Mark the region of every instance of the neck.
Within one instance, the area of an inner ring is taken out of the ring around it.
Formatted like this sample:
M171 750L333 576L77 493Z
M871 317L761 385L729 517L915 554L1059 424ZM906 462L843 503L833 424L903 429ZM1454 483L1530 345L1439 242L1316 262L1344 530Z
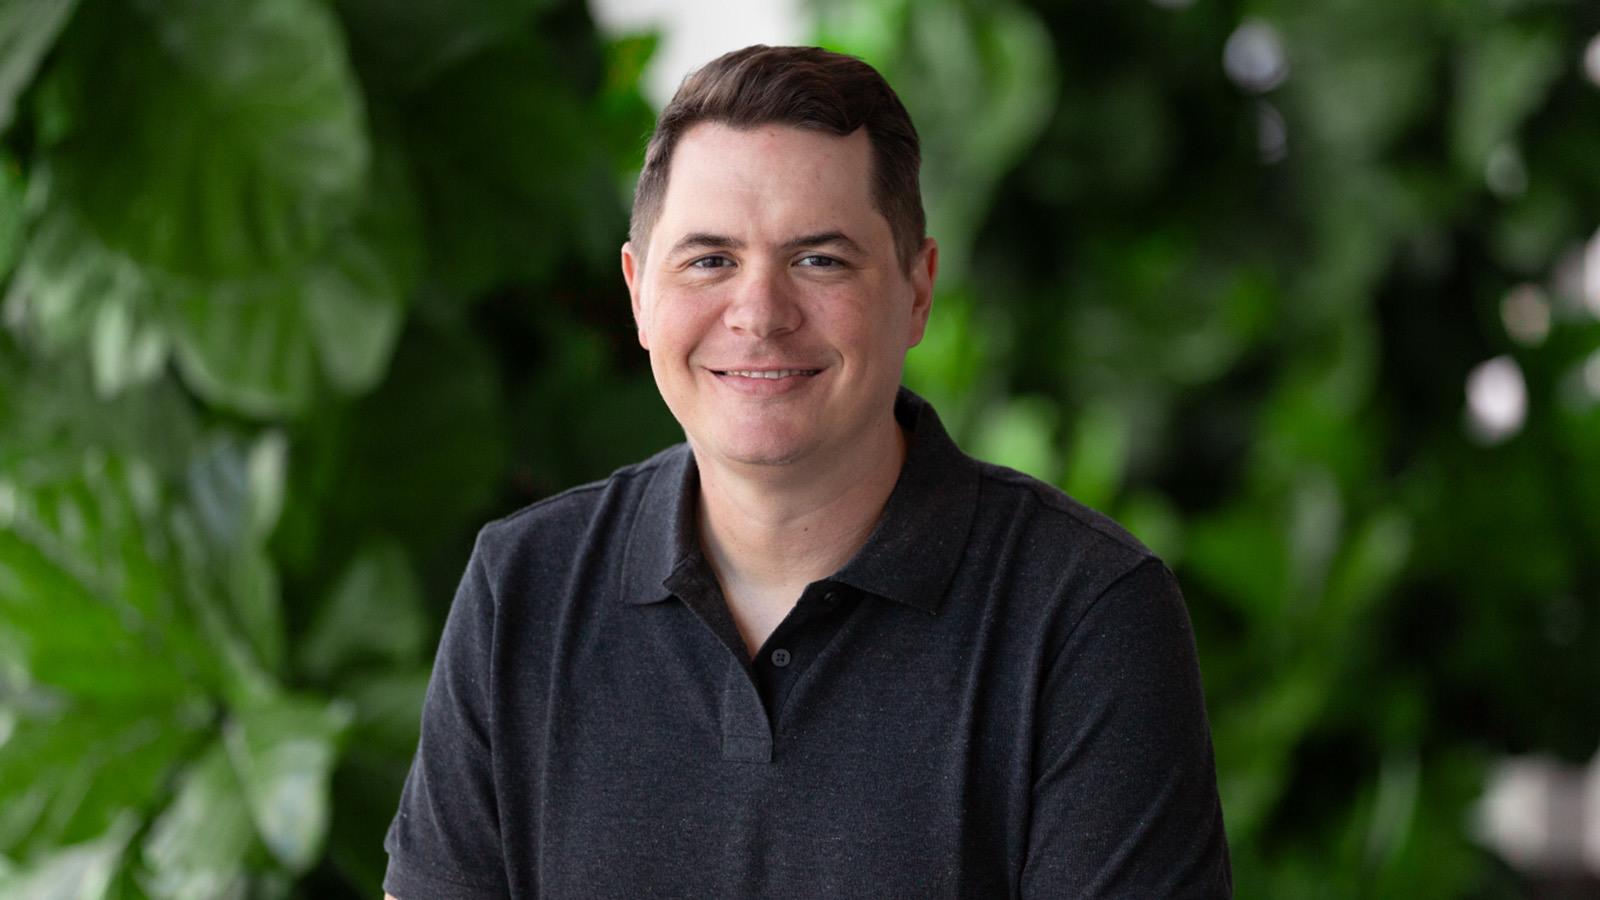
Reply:
M791 603L803 585L835 573L865 542L877 522L898 477L906 452L906 437L894 420L873 439L861 442L849 458L830 461L824 471L802 466L755 467L734 471L700 458L700 503L699 532L704 550L727 595L787 595Z

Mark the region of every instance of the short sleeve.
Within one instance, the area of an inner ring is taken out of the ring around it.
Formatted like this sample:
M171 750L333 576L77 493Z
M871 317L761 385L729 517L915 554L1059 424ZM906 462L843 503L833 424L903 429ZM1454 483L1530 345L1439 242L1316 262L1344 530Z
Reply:
M425 696L419 744L401 795L398 811L383 842L390 859L382 887L400 900L474 900L507 897L491 751L492 694L490 677L496 617L494 599L483 558L481 533L449 612Z
M1075 624L1069 622L1045 677L1038 714L1028 850L1020 885L1022 897L1228 898L1232 893L1230 868L1193 632L1176 579L1158 559L1149 558L1105 589Z

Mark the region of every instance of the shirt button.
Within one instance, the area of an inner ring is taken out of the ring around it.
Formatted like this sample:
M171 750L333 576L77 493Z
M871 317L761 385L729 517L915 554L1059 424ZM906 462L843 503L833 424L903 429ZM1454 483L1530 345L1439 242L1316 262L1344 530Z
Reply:
M774 666L781 668L785 667L791 662L791 655L789 651L782 648L778 648L773 651L770 658Z
M827 604L834 604L838 602L840 598L838 592L833 590L829 590L824 594L823 599Z

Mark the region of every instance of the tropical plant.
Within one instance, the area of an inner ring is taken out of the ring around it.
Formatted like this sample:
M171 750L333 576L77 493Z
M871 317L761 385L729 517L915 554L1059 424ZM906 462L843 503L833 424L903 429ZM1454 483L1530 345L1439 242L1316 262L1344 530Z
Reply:
M293 0L101 3L20 0L0 9L0 276L6 279L0 361L0 897L207 897L371 892L383 875L382 837L413 749L431 645L475 526L502 509L671 435L637 428L665 418L647 413L573 448L548 426L560 405L582 406L622 380L589 321L616 321L576 302L608 281L631 166L651 114L635 88L649 40L601 41L579 5L488 2L410 6ZM507 477L513 449L538 474L519 484ZM626 409L648 395L622 389L600 406Z
M370 896L382 878L384 834L413 751L428 660L476 528L489 518L647 455L678 437L635 343L615 255L651 112L637 88L654 39L598 36L582 4L557 0L127 0L0 0L0 897ZM1510 897L1521 882L1472 840L1471 814L1489 763L1504 752L1588 758L1600 738L1589 710L1600 691L1600 296L1600 92L1579 63L1600 28L1594 8L1529 0L998 4L951 0L870 0L816 6L819 41L867 57L898 87L924 135L926 204L944 259L932 325L906 372L972 451L1047 478L1122 521L1176 566L1197 628L1240 897Z

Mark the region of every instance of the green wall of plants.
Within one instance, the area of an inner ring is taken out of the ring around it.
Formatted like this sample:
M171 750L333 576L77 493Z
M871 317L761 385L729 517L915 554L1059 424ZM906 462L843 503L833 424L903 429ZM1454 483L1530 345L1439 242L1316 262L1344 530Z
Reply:
M478 525L679 440L634 339L616 257L651 111L638 89L654 38L601 36L583 5L565 0L0 0L0 897L371 897L385 865L380 843L416 742L419 702L442 619ZM932 328L908 362L908 382L935 401L967 449L1050 480L1122 521L1175 565L1197 628L1240 897L1513 897L1516 875L1473 842L1472 815L1488 766L1505 753L1540 752L1583 761L1600 738L1600 198L1600 91L1581 66L1600 8L1555 0L1383 0L997 3L873 0L817 6L818 41L873 61L900 90L924 136L924 194L944 258ZM1489 359L1525 390L1526 417L1512 433L1487 438L1469 422L1465 383Z

